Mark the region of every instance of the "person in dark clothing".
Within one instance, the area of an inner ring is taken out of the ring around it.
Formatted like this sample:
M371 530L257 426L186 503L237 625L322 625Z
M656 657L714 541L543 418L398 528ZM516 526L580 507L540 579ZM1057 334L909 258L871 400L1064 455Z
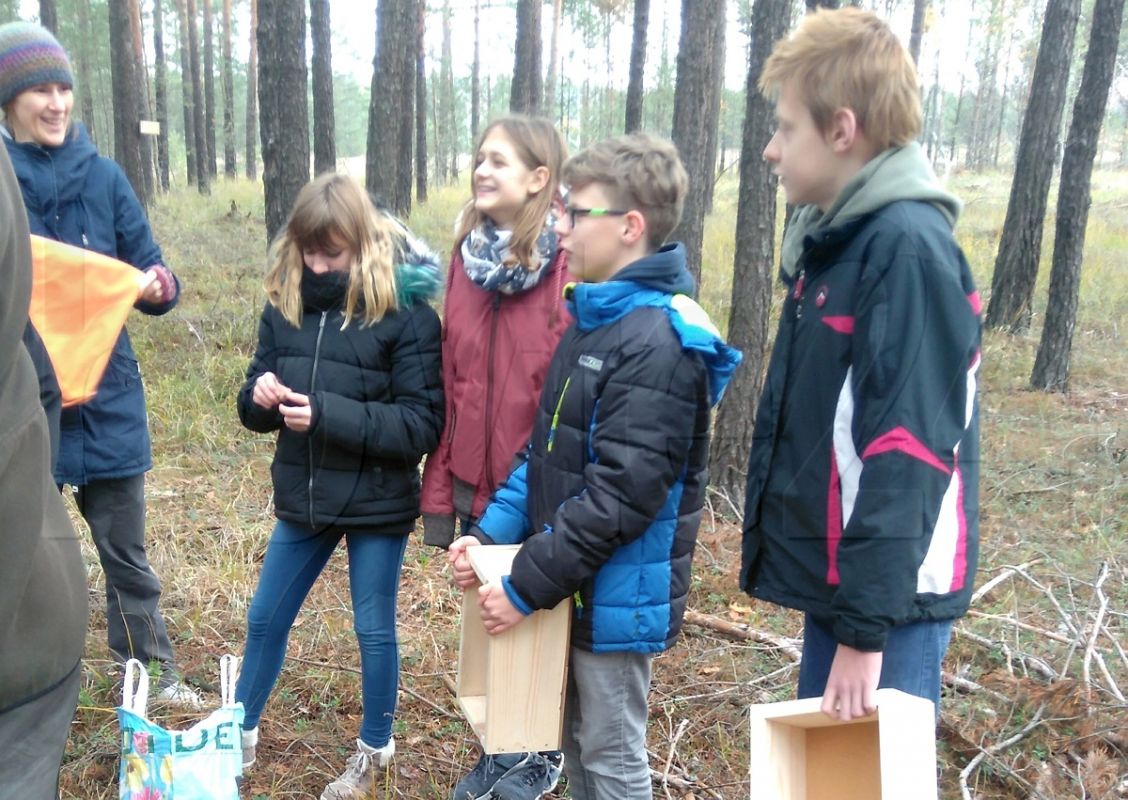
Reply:
M777 131L764 150L796 211L784 239L781 270L788 289L757 415L749 464L740 585L753 596L806 612L798 695L821 698L826 715L847 721L874 711L878 687L898 689L939 703L941 666L954 620L967 611L977 558L978 416L976 389L980 355L980 302L966 261L951 233L961 205L940 187L916 141L922 122L916 72L912 59L885 22L869 12L846 8L809 14L790 38L777 43L760 76L760 90L776 101Z
M278 432L272 468L276 522L249 610L247 642L235 698L245 707L243 746L245 767L254 763L261 713L282 667L289 630L310 589L342 538L347 544L354 625L360 645L363 718L355 752L340 777L325 788L323 800L367 797L375 776L390 762L396 748L392 733L399 669L395 624L397 587L407 539L419 515L419 462L436 446L443 421L440 322L427 300L436 296L440 282L436 259L393 218L377 211L362 188L349 177L326 173L300 190L287 224L273 244L266 281L268 300L260 321L257 346L237 402L242 423L253 432Z
M49 31L33 23L15 22L0 26L0 106L4 111L3 140L18 178L31 233L111 256L153 275L136 306L143 313L158 315L171 311L179 297L179 282L164 265L144 212L119 165L98 155L83 126L69 118L73 104L73 75L65 52ZM99 553L106 583L108 644L115 660L132 658L161 665L159 698L196 707L201 698L175 673L173 651L159 607L161 586L146 556L144 475L152 466L143 383L127 330L122 329L94 398L86 403L61 410L58 455L54 470L56 484L71 486ZM35 358L43 374L44 353Z
M16 179L6 152L0 152L0 324L0 448L0 652L0 796L44 800L57 797L58 773L78 697L87 615L86 581L79 543L51 474L49 433L35 368L21 340L26 328L32 276L28 228Z
M564 771L575 800L637 800L653 797L645 739L652 657L675 643L686 607L692 559L705 496L711 407L719 400L741 354L725 344L703 310L690 297L695 288L681 243L662 244L680 217L688 179L672 142L637 133L593 145L566 162L562 176L570 188L569 203L558 227L570 274L584 281L565 288L574 324L565 332L549 366L525 460L510 476L469 534L453 542L449 555L457 585L467 589L477 583L465 550L473 545L522 543L509 576L478 591L485 630L492 635L512 628L534 612L575 596L563 728ZM525 797L519 784L503 776L493 785L491 799Z

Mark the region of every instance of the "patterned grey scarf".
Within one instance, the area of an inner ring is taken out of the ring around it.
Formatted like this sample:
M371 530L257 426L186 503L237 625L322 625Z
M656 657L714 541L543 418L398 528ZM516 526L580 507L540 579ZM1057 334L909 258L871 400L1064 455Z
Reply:
M461 246L461 253L465 271L470 280L485 291L497 291L509 295L517 294L528 291L537 285L548 270L556 251L557 239L554 229L556 221L554 213L550 211L537 242L534 256L539 261L534 265L525 265L518 263L506 263L511 257L510 246L512 231L500 230L487 218L464 239Z

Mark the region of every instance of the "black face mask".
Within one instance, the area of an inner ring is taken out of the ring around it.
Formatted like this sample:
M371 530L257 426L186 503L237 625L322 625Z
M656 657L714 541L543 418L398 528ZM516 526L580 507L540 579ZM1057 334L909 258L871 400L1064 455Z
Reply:
M347 271L342 272L332 271L320 274L315 273L307 266L303 266L301 285L301 294L304 306L319 311L332 310L341 307L344 303L350 275Z

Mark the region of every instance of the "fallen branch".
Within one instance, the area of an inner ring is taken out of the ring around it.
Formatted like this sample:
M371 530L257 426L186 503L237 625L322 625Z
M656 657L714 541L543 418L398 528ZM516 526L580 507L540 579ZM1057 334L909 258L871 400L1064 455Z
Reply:
M973 694L978 693L982 693L988 695L997 701L1008 704L1012 703L1013 699L997 691L987 688L976 682L955 675L945 670L942 674L942 682L947 685L957 690Z
M1054 632L1025 623L1008 616L992 614L972 609L968 610L967 615L973 617L992 620L1006 623L1020 629L1029 631L1061 643L1069 645L1075 642L1070 638Z
M661 786L664 780L671 787L684 793L692 792L698 795L703 795L714 800L724 800L723 796L709 787L703 786L694 778L676 765L671 764L668 769L672 773L680 773L664 775L651 767L650 771L651 781ZM647 751L649 759L653 762L657 762L661 759L648 749Z
M968 785L968 779L971 774L985 758L991 757L1016 744L1027 736L1042 723L1042 715L1045 709L1044 705L1039 707L1031 720L1017 733L1005 740L985 749L981 748L979 753L973 757L960 773L959 778L960 789L963 800L974 800Z
M683 719L680 723L674 735L671 739L665 764L662 776L662 786L665 794L669 799L669 783L670 771L677 744L688 726L688 719Z
M743 623L734 623L687 608L684 618L685 622L705 628L737 641L754 641L772 646L782 651L793 661L797 663L801 660L801 652L793 640L753 628Z
M1005 580L1024 570L1039 563L1043 559L1037 558L1022 564L1016 567L1006 567L996 576L982 585L972 596L969 603L973 605L984 596Z
M959 636L982 646L987 649L1001 648L1008 660L1008 664L1012 660L1018 660L1027 671L1031 668L1049 681L1055 681L1059 678L1057 672L1042 660L1032 655L1021 653L1013 653L1007 644L974 633L962 627L955 627L955 633Z
M1125 698L1109 672L1100 654L1096 652L1096 642L1101 632L1109 601L1103 590L1103 584L1109 575L1108 562L1102 562L1097 579L1094 585L1094 591L1098 601L1098 608L1083 658L1082 671L1086 689L1087 698L1091 696L1092 685L1090 664L1095 655L1099 667L1110 689L1120 702L1125 702Z

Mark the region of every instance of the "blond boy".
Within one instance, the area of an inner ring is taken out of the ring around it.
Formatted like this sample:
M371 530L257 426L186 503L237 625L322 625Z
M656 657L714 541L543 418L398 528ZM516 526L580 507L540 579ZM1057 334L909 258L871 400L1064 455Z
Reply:
M808 15L789 39L778 41L760 76L760 90L776 102L777 130L764 151L796 212L784 238L781 273L789 289L758 411L748 473L741 586L753 596L805 611L804 645L798 696L823 696L823 712L846 721L871 712L877 687L895 687L938 703L942 662L953 621L967 610L977 558L978 417L976 387L980 340L979 301L967 264L951 233L961 205L940 188L915 138L922 128L919 95L913 61L885 23L870 13L848 8Z
M570 187L569 204L557 229L572 274L585 282L569 286L566 294L575 322L565 333L550 364L526 458L497 493L470 536L454 541L449 552L458 584L474 585L464 549L480 543L523 543L508 578L480 589L481 614L488 633L502 633L533 612L576 596L564 724L564 769L575 800L634 800L652 798L645 738L651 658L673 644L681 627L705 488L710 408L718 400L741 355L722 341L703 311L689 297L694 288L681 244L662 244L679 219L688 179L671 142L637 133L593 145L564 164L563 179ZM492 789L494 798L517 797L503 777Z

